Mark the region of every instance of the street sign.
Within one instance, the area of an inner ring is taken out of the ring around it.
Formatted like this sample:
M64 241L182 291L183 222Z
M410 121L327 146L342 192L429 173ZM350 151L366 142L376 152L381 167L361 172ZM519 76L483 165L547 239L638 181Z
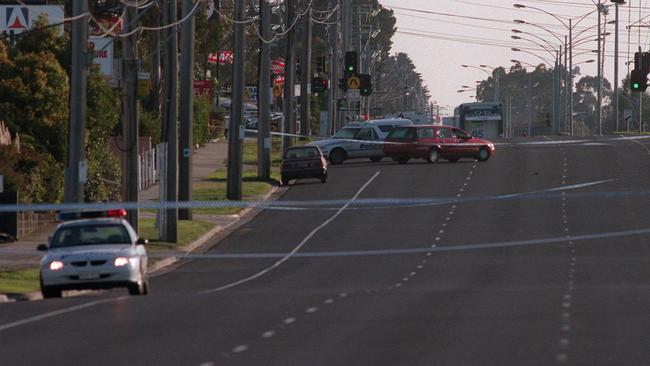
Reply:
M360 101L361 99L361 97L359 89L350 89L349 91L348 89L347 97L348 101Z
M347 79L348 89L354 89L358 90L360 87L361 83L360 79L356 76L352 76Z
M275 84L273 88L273 96L277 98L281 97L282 95L282 86L279 84Z
M632 118L632 110L624 110L624 120L626 120L626 121Z

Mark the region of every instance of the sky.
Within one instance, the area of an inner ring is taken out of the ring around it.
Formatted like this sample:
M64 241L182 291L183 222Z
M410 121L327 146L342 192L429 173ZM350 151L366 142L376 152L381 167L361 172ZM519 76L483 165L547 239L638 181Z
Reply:
M483 80L488 76L485 72L475 68L462 68L460 64L512 67L511 58L536 65L543 61L536 56L526 53L512 51L510 47L527 48L533 53L548 59L552 56L539 46L527 41L511 39L513 28L535 35L519 35L550 48L545 41L557 47L559 40L543 29L527 24L514 24L516 19L535 24L555 33L562 41L569 31L556 18L532 7L554 14L567 23L570 17L575 22L583 16L588 15L574 27L574 41L584 40L583 44L574 44L574 65L590 59L596 59L597 54L589 51L597 49L597 23L596 0L387 0L379 0L383 6L394 10L397 21L392 52L406 52L413 61L432 94L432 100L443 106L449 106L445 114L452 114L454 107L461 103L473 101L474 92L457 93L463 84L474 88L477 80ZM639 46L639 35L644 52L648 50L650 28L631 27L629 33L626 26L650 15L650 0L628 0L627 4L619 6L619 81L627 75L628 45L631 51L630 59ZM606 24L604 32L611 32L605 38L604 76L612 82L614 78L614 24ZM589 64L580 64L581 75L596 75L596 62ZM599 0L609 7L608 22L614 20L614 7L609 0ZM526 5L526 9L517 9L512 6L516 3ZM642 21L648 25L649 18Z

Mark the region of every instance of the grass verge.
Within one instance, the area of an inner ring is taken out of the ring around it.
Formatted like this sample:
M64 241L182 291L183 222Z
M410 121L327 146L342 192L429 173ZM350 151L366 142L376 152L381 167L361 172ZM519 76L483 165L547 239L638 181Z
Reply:
M190 221L182 220L178 220L178 243L174 243L164 242L159 240L158 230L155 226L155 219L151 218L142 218L139 220L140 228L140 236L149 240L149 245L147 245L147 249L170 249L170 247L179 246L185 246L199 238L213 227L214 227L214 223L203 221L194 220Z
M39 268L32 268L34 269L29 269L13 271L4 271L0 272L0 293L19 293L37 291L40 289L39 280Z

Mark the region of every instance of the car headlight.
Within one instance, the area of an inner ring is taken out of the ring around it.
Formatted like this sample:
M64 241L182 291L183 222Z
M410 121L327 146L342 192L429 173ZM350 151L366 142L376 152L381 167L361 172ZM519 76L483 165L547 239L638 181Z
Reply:
M117 267L122 267L129 264L129 259L125 257L116 257L114 261L114 266Z
M49 269L53 271L57 271L63 269L64 265L63 262L56 260L54 261L52 261L49 265Z

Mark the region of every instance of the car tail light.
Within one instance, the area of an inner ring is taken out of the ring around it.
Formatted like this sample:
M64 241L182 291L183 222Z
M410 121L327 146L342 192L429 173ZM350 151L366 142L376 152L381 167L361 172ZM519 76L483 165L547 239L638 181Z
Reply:
M56 260L54 261L52 261L49 265L49 269L53 271L57 271L63 269L64 265L63 262Z
M114 266L117 267L121 267L127 265L129 262L128 258L124 257L116 257L114 261Z

